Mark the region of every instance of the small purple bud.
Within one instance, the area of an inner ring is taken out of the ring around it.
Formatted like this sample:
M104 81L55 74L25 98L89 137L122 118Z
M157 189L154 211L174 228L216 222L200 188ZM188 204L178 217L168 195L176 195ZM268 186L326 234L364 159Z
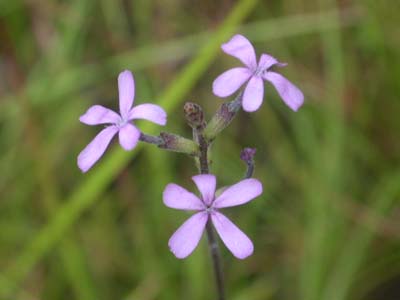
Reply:
M241 160L245 161L246 163L252 161L253 161L254 155L255 157L256 149L254 148L245 147L241 152L240 155Z

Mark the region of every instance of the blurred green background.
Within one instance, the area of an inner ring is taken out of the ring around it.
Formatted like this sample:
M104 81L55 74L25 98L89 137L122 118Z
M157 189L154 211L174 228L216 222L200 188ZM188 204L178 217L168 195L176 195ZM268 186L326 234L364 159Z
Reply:
M178 260L168 251L168 238L188 215L171 209L162 205L162 190L168 182L175 182L194 191L190 178L196 171L192 159L179 154L163 152L151 145L141 145L131 152L123 152L115 140L99 163L85 175L76 166L76 157L100 129L79 124L78 118L91 105L97 103L117 110L117 74L124 69L133 70L136 82L136 103L156 102L168 111L169 119L165 130L190 137L191 132L184 122L182 107L185 100L201 103L209 118L222 102L211 93L212 81L224 71L241 63L220 51L220 45L236 33L243 33L254 43L258 55L265 51L290 64L280 72L302 89L305 95L305 105L296 114L285 106L271 85L266 85L265 101L260 110L253 114L241 113L214 143L212 172L218 175L219 186L232 184L242 178L246 167L239 159L240 150L246 146L257 147L255 176L263 182L265 192L261 197L245 206L223 211L254 240L255 254L244 261L237 260L222 246L228 300L287 299L319 300L400 299L400 82L400 29L398 21L400 1L304 0L265 1L247 0L199 1L57 0L0 0L0 300L63 299L101 300L112 299L130 300L215 299L213 277L206 241L186 260ZM160 128L143 122L138 125L145 133L158 134Z

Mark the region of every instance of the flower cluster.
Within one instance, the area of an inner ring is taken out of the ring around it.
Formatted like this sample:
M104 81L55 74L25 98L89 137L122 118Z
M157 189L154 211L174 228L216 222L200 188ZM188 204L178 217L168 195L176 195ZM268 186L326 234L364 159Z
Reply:
M118 75L119 105L119 114L100 105L91 106L80 118L81 122L88 125L96 125L107 124L78 156L78 165L82 172L87 172L102 156L114 136L118 133L119 142L124 150L133 150L139 141L154 144L163 149L185 153L195 157L200 167L200 174L192 177L200 193L200 197L175 184L168 184L163 193L164 204L168 207L183 210L192 210L196 212L173 234L169 241L169 247L177 258L184 258L191 254L197 246L206 227L208 234L212 234L212 224L225 245L236 258L244 259L253 253L253 243L242 231L220 212L220 209L247 203L262 194L262 184L257 179L251 178L254 168L255 149L245 147L240 158L246 162L248 168L244 179L216 194L216 176L208 174L208 152L214 139L231 121L242 107L245 112L253 112L259 109L264 97L264 81L270 82L283 100L292 110L297 111L302 104L304 98L302 92L282 75L273 71L272 67L282 67L287 66L268 54L262 54L257 64L255 49L243 35L236 35L221 47L224 52L239 59L245 67L235 67L219 75L213 83L213 93L220 97L227 97L235 93L246 83L244 88L233 101L223 104L208 124L204 120L204 115L199 105L191 103L185 105L186 118L193 131L193 141L172 133L161 132L159 136L151 136L143 133L131 122L136 119L144 119L160 125L166 125L167 114L160 106L148 103L134 106L135 86L132 72L125 70ZM211 252L215 251L215 245L211 245Z

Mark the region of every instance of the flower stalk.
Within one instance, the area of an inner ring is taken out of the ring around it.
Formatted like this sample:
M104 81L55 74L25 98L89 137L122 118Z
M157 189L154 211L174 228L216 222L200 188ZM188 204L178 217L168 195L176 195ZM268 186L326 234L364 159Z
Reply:
M244 148L241 152L240 156L241 160L245 162L247 166L247 169L244 177L245 179L250 178L253 176L254 170L255 165L254 158L256 151L256 149L254 148Z
M211 255L218 296L218 300L225 300L225 292L223 274L221 258L218 244L212 224L209 218L206 225L206 231L210 254ZM199 127L201 128L194 129L195 136L199 137L198 138L200 153L199 159L200 171L201 174L208 174L209 172L208 156L209 144L203 134L203 128Z
M200 105L189 102L184 104L184 112L188 125L192 128L194 141L198 143L199 149L199 156L195 159L201 174L209 174L209 164L208 155L210 143L204 136L204 129L206 128L206 124L203 111ZM208 218L206 225L206 230L210 254L211 255L217 290L218 296L218 300L225 300L225 296L223 275L222 266L218 244L212 224L211 220Z
M216 284L217 291L218 295L218 300L225 300L225 293L223 272L220 252L219 247L212 224L210 218L206 225L206 230L209 249L212 260L213 267ZM208 174L209 172L207 156L207 148L204 153L204 155L200 155L200 160L201 174ZM202 149L202 147L199 148Z
M210 220L209 219L206 225L206 230L209 248L210 253L212 258L213 267L215 276L216 284L218 295L218 300L225 300L225 292L223 275L222 266L219 248L218 243L216 239L215 233Z

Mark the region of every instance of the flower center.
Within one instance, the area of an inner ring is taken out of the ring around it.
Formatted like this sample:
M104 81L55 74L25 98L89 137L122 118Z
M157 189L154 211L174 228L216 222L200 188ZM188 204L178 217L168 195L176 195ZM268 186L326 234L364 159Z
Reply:
M122 128L124 126L128 123L128 120L126 120L123 118L121 118L116 125L117 125L118 128Z
M210 214L215 211L217 210L213 207L211 206L210 206L206 208L205 211L206 213Z
M262 75L266 70L267 72L267 69L265 67L261 66L257 66L257 67L253 73L253 75L258 77Z

